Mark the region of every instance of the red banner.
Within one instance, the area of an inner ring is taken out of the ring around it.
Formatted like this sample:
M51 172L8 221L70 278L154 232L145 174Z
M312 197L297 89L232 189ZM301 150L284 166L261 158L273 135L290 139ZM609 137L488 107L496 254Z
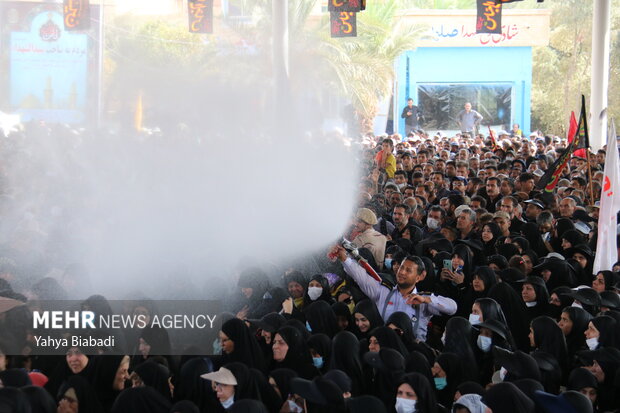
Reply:
M188 8L189 30L192 33L213 33L213 0L188 0Z
M79 30L88 30L90 27L90 9L89 0L64 0L63 4L64 14L64 26L66 31Z
M477 9L476 32L477 34L482 33L502 34L502 28L501 17L502 11L502 3L494 0L477 0Z
M357 33L356 20L356 12L330 12L330 23L331 37L356 37Z

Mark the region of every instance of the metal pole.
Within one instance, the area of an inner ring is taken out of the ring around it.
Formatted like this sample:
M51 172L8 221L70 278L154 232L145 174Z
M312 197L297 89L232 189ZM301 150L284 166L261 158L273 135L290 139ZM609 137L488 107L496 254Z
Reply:
M288 0L272 0L273 34L273 56L274 90L276 121L281 120L287 111L289 68L289 41L288 18Z
M103 63L104 55L104 4L105 0L100 0L99 11L99 50L98 57L99 61L98 68L99 72L98 77L98 84L97 91L98 95L97 114L97 124L100 129L103 123L103 75L104 61Z
M610 4L611 0L594 0L592 32L592 60L590 108L591 117L590 124L590 144L594 152L603 147L606 142L607 120L606 110L608 101L609 65L610 43Z

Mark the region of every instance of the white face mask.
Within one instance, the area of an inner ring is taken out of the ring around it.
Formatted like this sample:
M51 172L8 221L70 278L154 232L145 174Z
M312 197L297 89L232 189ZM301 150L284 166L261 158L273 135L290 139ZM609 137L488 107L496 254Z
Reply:
M225 409L229 409L234 403L234 395L228 399L220 402L224 408Z
M301 407L292 400L288 400L287 402L288 402L289 411L293 413L301 413L303 412L303 408Z
M582 304L576 301L575 301L570 305L573 307L581 308L583 309L582 305L580 305Z
M470 314L469 317L469 321L472 326L475 325L480 324L480 316L475 314Z
M312 301L314 301L318 299L322 294L323 290L323 288L319 287L309 287L308 290L308 295Z
M439 228L440 226L440 222L437 220L433 218L427 218L426 223L429 229L435 230Z
M479 335L477 340L477 344L480 350L481 350L486 353L487 353L491 350L492 342L492 338L480 335Z
M397 397L396 400L395 409L397 413L414 413L416 409L416 406L417 400L406 399Z
M508 371L503 367L502 368L501 366L499 375L501 380L504 381L505 378Z
M591 350L595 350L598 346L599 344L598 337L593 337L595 338L586 339L586 343L590 351Z
M537 302L535 301L531 302L525 302L525 303L528 308L535 307L537 304Z

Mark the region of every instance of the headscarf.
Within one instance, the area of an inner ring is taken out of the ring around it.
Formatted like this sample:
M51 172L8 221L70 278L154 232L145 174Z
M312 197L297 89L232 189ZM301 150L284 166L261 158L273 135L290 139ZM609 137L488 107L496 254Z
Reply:
M394 330L386 326L381 326L372 330L368 337L375 337L377 340L381 348L391 348L397 351L404 357L408 354L407 350L399 336Z
M269 297L268 293L271 288L271 284L265 272L258 268L254 267L245 270L241 273L237 284L239 288L252 288L252 295L248 298L242 296L242 303L241 307L248 306L247 319L258 319L268 313L276 310L277 305L282 303L276 303L271 300L265 300L265 297Z
M57 413L57 405L54 400L51 396L44 388L37 386L27 386L20 389L23 394L27 397L30 404L34 413Z
M464 380L463 373L463 365L458 355L454 353L443 352L437 357L436 361L446 373L446 378L447 384L445 388L437 392L438 401L448 408L452 405L457 386L461 384Z
M195 357L185 362L182 366L179 374L175 382L174 398L176 401L189 400L196 404L201 411L205 411L209 409L213 409L213 398L208 397L213 393L210 382L200 377L201 375L212 372L210 367L205 359L199 357Z
M235 401L235 403L227 410L231 413L268 413L269 411L265 405L261 401L249 399L243 399L244 400Z
M445 328L445 341L444 352L456 354L459 358L464 378L469 380L473 380L477 378L478 371L478 364L476 360L473 346L474 340L474 332L471 325L467 319L457 316L449 319Z
M172 406L169 412L172 413L200 413L200 411L196 405L192 402L187 400L183 400L176 403Z
M542 276L542 270L549 270L551 274L546 281L547 289L548 291L552 291L556 288L562 286L575 287L577 284L577 273L573 267L565 260L553 257L545 259L539 264L532 269L531 275L538 275Z
M481 298L474 301L479 305L482 313L482 321L485 322L489 320L497 320L501 322L505 325L507 324L506 319L501 307L498 302L491 298Z
M304 308L304 313L313 333L323 333L330 337L332 337L339 331L336 317L330 305L325 301L321 300L317 300Z
M556 225L556 229L557 237L560 241L561 240L565 232L569 230L574 230L575 228L574 224L572 220L568 218L561 218L557 220Z
M516 386L512 383L508 382L504 382L493 385L483 397L482 402L493 411L504 413L530 413L534 412L535 406L534 402L530 399Z
M571 305L573 301L573 298L566 295L567 293L571 293L571 289L568 287L556 287L550 294L550 298L554 294L559 298L560 304L559 306L550 303L547 309L549 315L557 321L559 321L562 311L566 307Z
M464 261L463 269L463 273L465 277L465 283L468 284L471 282L473 266L473 253L471 249L467 245L463 244L456 244L453 249L452 257L457 256Z
M363 395L356 397L347 399L346 404L347 408L350 413L387 413L386 407L384 403L378 398L374 396L368 395Z
M528 337L529 331L529 321L526 310L525 304L520 296L516 293L514 289L509 286L505 283L499 283L489 291L488 297L495 299L500 306L506 319L506 324L509 328L515 344L518 349L529 350L529 341Z
M511 237L512 243L517 245L520 250L520 254L521 254L529 249L530 249L530 244L528 240L522 237Z
M167 355L171 354L171 347L169 337L167 332L165 328L158 326L150 326L141 330L140 336L144 341L150 345L149 357L155 355Z
M417 373L421 374L426 377L429 383L433 383L433 376L431 366L426 356L422 353L418 351L412 351L408 356L405 361L405 371L408 373Z
M415 341L416 339L413 333L413 329L410 317L406 313L398 311L391 314L385 324L388 327L391 323L401 331L397 332L402 342L405 346L408 352L412 351L415 347Z
M428 380L424 375L417 373L410 373L403 376L398 385L399 386L404 383L406 383L411 386L417 396L416 411L423 413L437 413L437 401L434 390Z
M434 263L430 258L424 256L420 257L423 261L426 273L426 277L422 280L417 283L416 287L418 291L436 291L436 286L437 278Z
M585 240L581 233L574 229L570 229L570 230L565 231L563 235L561 236L561 240L565 240L569 242L571 245L571 247L574 247L585 242ZM563 249L563 253L567 250Z
M364 357L365 362L374 368L373 373L373 379L369 389L372 394L380 398L386 406L394 405L396 401L395 399L398 382L404 374L405 368L405 361L403 356L396 350L389 348L381 348L378 353L367 353Z
M363 334L356 328L357 333L358 337L362 338L367 337L369 332L375 328L384 325L384 323L378 310L375 303L369 299L365 299L357 303L354 310L353 315L357 313L364 315L369 322L370 326L368 332Z
M32 382L26 370L19 368L11 368L0 372L0 380L4 387L11 387L20 388L32 385Z
M136 387L127 389L120 393L112 408L111 413L168 413L171 407L170 401L165 398L153 388L149 387Z
M286 400L292 393L291 387L291 383L292 379L298 377L298 374L293 370L286 368L278 368L280 369L275 369L270 372L269 376L273 378L276 383L281 394L282 400Z
M551 355L556 359L565 374L568 364L568 352L565 338L560 327L557 324L552 318L545 316L535 318L531 323L531 327L534 335L535 348Z
M4 413L5 412L16 413L40 413L37 411L33 411L30 404L28 399L19 389L10 387L0 388L0 411Z
M499 226L494 222L489 222L484 224L483 228L487 226L493 236L491 240L487 242L483 241L483 250L486 256L488 257L496 254L497 252L495 245L498 239L501 235L501 230Z
M295 371L303 378L310 379L318 374L318 370L313 365L310 353L306 344L306 341L300 332L293 327L285 326L278 330L276 334L280 335L289 347L284 360L278 362L274 361L272 368L289 368Z
M575 352L581 349L585 346L585 338L584 333L588 326L588 324L592 318L592 315L582 308L570 306L565 308L561 311L567 314L572 323L572 327L570 333L566 336L567 348L570 356L575 355Z
M134 371L140 378L145 385L153 388L165 398L170 400L171 396L169 384L170 373L167 367L159 363L152 361L148 361L141 364L134 369Z
M534 223L530 222L522 225L521 228L521 232L525 238L529 241L530 249L534 251L538 256L545 256L548 252L547 248L545 245L537 225Z
M61 386L57 398L59 402L63 397L66 391L71 388L74 389L79 406L80 411L96 413L102 413L103 409L93 389L88 381L80 375L73 375Z
M308 284L305 285L304 302L303 308L305 308L316 301L326 301L330 305L335 301L331 295L331 290L328 279L321 274L314 274L308 282ZM316 281L321 284L322 292L320 296L315 300L313 300L309 297L308 292L309 284L312 281Z
M112 388L118 370L125 357L122 355L101 355L94 360L95 366L95 372L93 382L93 386L102 405L104 410L108 411L121 391Z
M331 358L332 345L332 341L330 337L325 334L320 333L314 334L307 340L307 345L309 349L313 349L322 357L325 369L329 366Z
M594 326L600 333L598 340L599 343L599 347L616 347L616 330L617 326L614 318L604 315L602 316L598 316L592 319L591 321Z
M251 377L249 368L244 364L240 362L233 362L222 366L231 371L237 382L235 387L234 400L236 401L244 399L251 399L260 398L256 384L253 381Z
M567 390L571 390L580 391L585 388L590 387L598 389L599 385L596 378L590 371L583 367L579 367L572 370L568 378Z
M345 302L335 302L331 307L338 321L340 316L346 319L348 323L348 325L346 328L347 331L354 331L355 323L351 311L348 306ZM338 327L340 328L340 324Z
M347 331L342 331L335 336L332 341L332 356L330 364L330 370L336 369L344 371L352 380L352 395L356 396L362 393L363 387L363 381L362 366L360 358L360 345L358 339L351 333Z
M478 276L483 282L485 287L483 294L488 292L493 286L497 284L497 277L495 272L489 267L485 265L486 266L481 266L474 270L473 274Z
M613 290L614 285L616 280L618 276L617 273L607 270L602 270L597 273L594 277L595 279L598 274L602 274L604 279L605 285L605 290Z
M245 322L237 318L233 318L225 322L222 326L221 330L234 344L234 348L232 353L223 355L223 364L231 362L241 362L252 368L257 368L260 370L264 370L266 366L264 361L263 354L257 341L250 331Z

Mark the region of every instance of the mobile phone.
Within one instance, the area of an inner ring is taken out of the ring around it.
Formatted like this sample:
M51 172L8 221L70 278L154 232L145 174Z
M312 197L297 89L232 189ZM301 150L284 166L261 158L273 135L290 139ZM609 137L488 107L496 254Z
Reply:
M452 260L448 259L444 259L446 260L443 260L443 268L445 268L451 270L452 270Z

